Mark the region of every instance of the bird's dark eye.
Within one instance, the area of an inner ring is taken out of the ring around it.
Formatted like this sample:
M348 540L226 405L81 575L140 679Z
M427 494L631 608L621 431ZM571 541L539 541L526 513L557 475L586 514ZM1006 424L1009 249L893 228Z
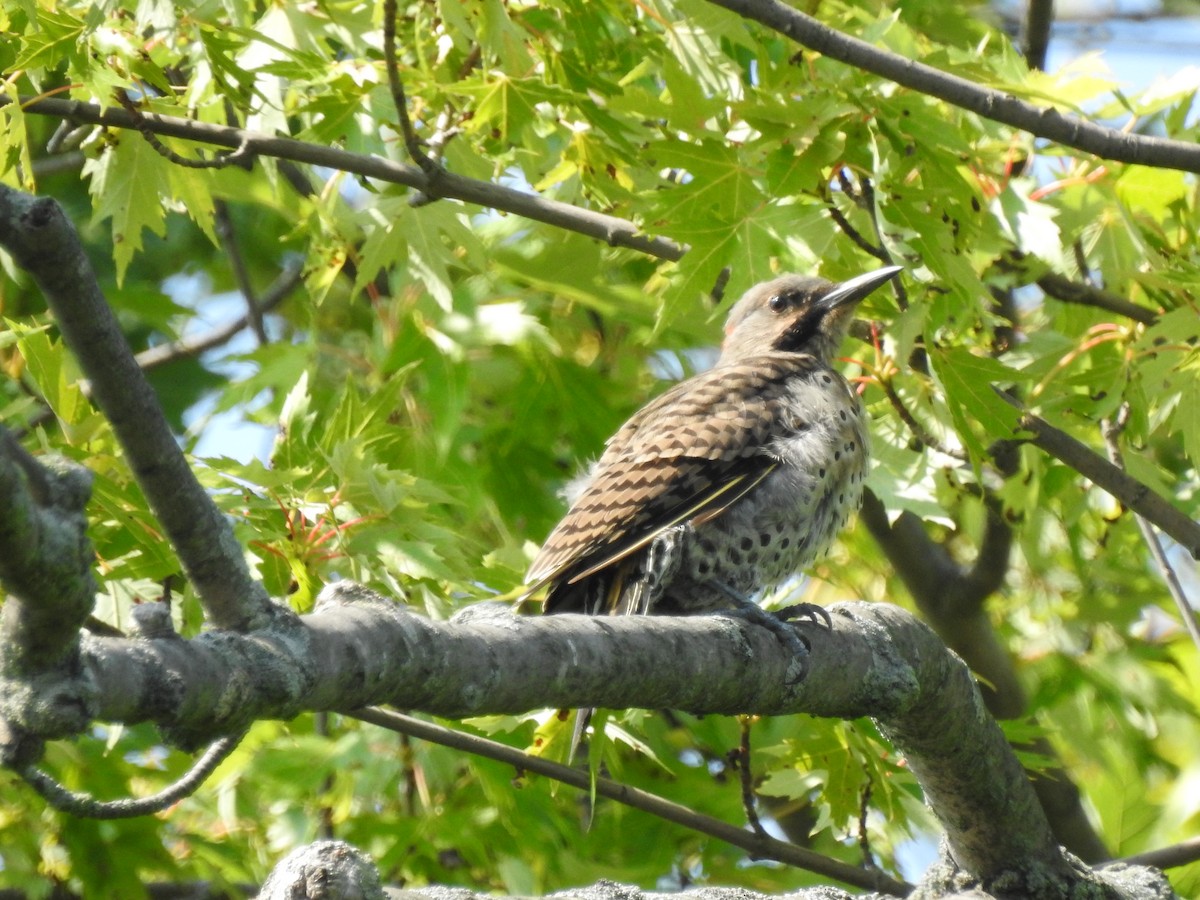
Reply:
M778 313L786 310L789 305L789 295L781 293L772 296L768 301L768 305L771 310Z

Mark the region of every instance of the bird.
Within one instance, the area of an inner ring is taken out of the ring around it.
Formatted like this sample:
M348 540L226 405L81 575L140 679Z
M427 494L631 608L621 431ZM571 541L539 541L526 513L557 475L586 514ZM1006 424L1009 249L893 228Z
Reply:
M733 610L785 636L749 598L784 582L823 554L858 506L869 465L869 438L860 397L833 364L860 300L898 275L902 267L886 266L840 283L791 273L754 286L730 309L720 356L715 366L672 387L638 411L614 433L579 487L567 513L546 538L525 579L531 593L545 586L544 613L629 614L689 614ZM826 616L804 605L793 612L811 617Z

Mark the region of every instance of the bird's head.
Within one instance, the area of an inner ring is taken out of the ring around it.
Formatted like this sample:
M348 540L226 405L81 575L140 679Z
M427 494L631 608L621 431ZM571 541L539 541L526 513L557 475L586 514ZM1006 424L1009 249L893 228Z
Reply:
M773 351L805 352L827 363L833 358L847 332L858 302L902 270L900 266L888 266L836 284L817 277L794 275L786 275L754 286L734 305L727 319L721 361L727 362Z

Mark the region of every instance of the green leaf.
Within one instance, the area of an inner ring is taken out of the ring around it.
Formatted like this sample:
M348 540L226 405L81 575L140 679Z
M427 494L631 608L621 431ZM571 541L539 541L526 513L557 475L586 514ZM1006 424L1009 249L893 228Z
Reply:
M930 354L933 370L944 390L959 436L970 450L973 459L984 458L987 443L996 439L1011 438L1016 435L1019 412L997 393L1023 380L1020 373L1009 368L993 358L977 355L964 348L934 348Z
M1180 371L1181 377L1185 379L1181 389L1181 393L1173 422L1175 429L1181 433L1185 451L1195 467L1200 465L1200 365L1194 364Z
M36 14L36 25L32 33L25 36L24 47L13 64L14 69L31 69L54 68L65 59L78 59L80 55L79 45L86 32L84 20L74 16L68 11L60 9L38 8Z
M673 229L694 227L700 223L740 218L765 205L765 198L753 179L761 173L749 167L737 149L722 141L707 140L697 143L677 141L658 142L647 149L648 157L659 167L668 167L678 170L677 184L665 191L659 201L655 215L667 223L666 233L673 234Z
M15 184L19 175L23 175L24 184L19 185L26 190L33 190L33 168L26 125L26 119L16 84L10 81L4 86L8 103L0 108L0 160L0 175L6 182Z
M143 247L143 229L162 237L166 232L163 198L170 196L169 164L137 132L125 132L115 144L109 146L99 158L85 163L84 171L90 178L90 192L93 199L94 221L111 220L112 233L118 285L122 282L129 263Z

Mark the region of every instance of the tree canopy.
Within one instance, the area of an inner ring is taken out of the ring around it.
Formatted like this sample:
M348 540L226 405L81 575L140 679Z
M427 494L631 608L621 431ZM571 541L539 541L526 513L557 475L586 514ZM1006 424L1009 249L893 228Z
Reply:
M831 881L901 895L922 873L949 822L927 773L947 735L853 694L873 632L895 628L898 659L932 659L909 619L847 605L829 636L814 628L812 685L789 695L779 648L702 621L496 625L475 603L516 601L534 550L565 509L561 491L629 415L669 384L710 364L726 310L752 284L789 270L840 280L889 263L906 267L897 287L866 300L843 364L869 411L873 461L863 512L826 558L771 602L887 601L915 612L976 672L984 700L1031 775L1053 839L1087 863L1154 852L1181 897L1199 892L1200 638L1186 595L1200 548L1196 460L1200 451L1200 262L1194 72L1130 94L1091 59L1051 74L980 5L854 0L789 7L774 0L579 0L272 4L60 1L0 8L0 242L8 252L0 285L0 495L8 512L0 529L0 673L12 704L31 699L45 671L77 681L49 705L1 708L0 882L31 895L143 896L152 884L259 885L284 855L322 836L343 839L370 856L385 883L458 885L526 896L605 879L654 888L720 883L776 892ZM571 789L521 763L487 757L471 735L561 761L571 727L545 706L640 695L642 708L596 715L592 773L667 799L737 831L614 802L608 780ZM166 812L105 821L55 809L27 785L29 768L97 800L151 795L181 778L205 744L243 730L211 752L215 769ZM371 674L402 679L413 709L449 717L459 736L361 710ZM522 645L502 642L506 627L551 660L607 639L627 657L581 650L588 675L537 668L518 686ZM375 591L342 618L327 590L348 579ZM760 666L710 688L696 679L732 677L743 645ZM313 666L283 673L292 638ZM267 629L280 643L221 641ZM483 670L514 672L506 695ZM445 687L476 664L479 681Z

